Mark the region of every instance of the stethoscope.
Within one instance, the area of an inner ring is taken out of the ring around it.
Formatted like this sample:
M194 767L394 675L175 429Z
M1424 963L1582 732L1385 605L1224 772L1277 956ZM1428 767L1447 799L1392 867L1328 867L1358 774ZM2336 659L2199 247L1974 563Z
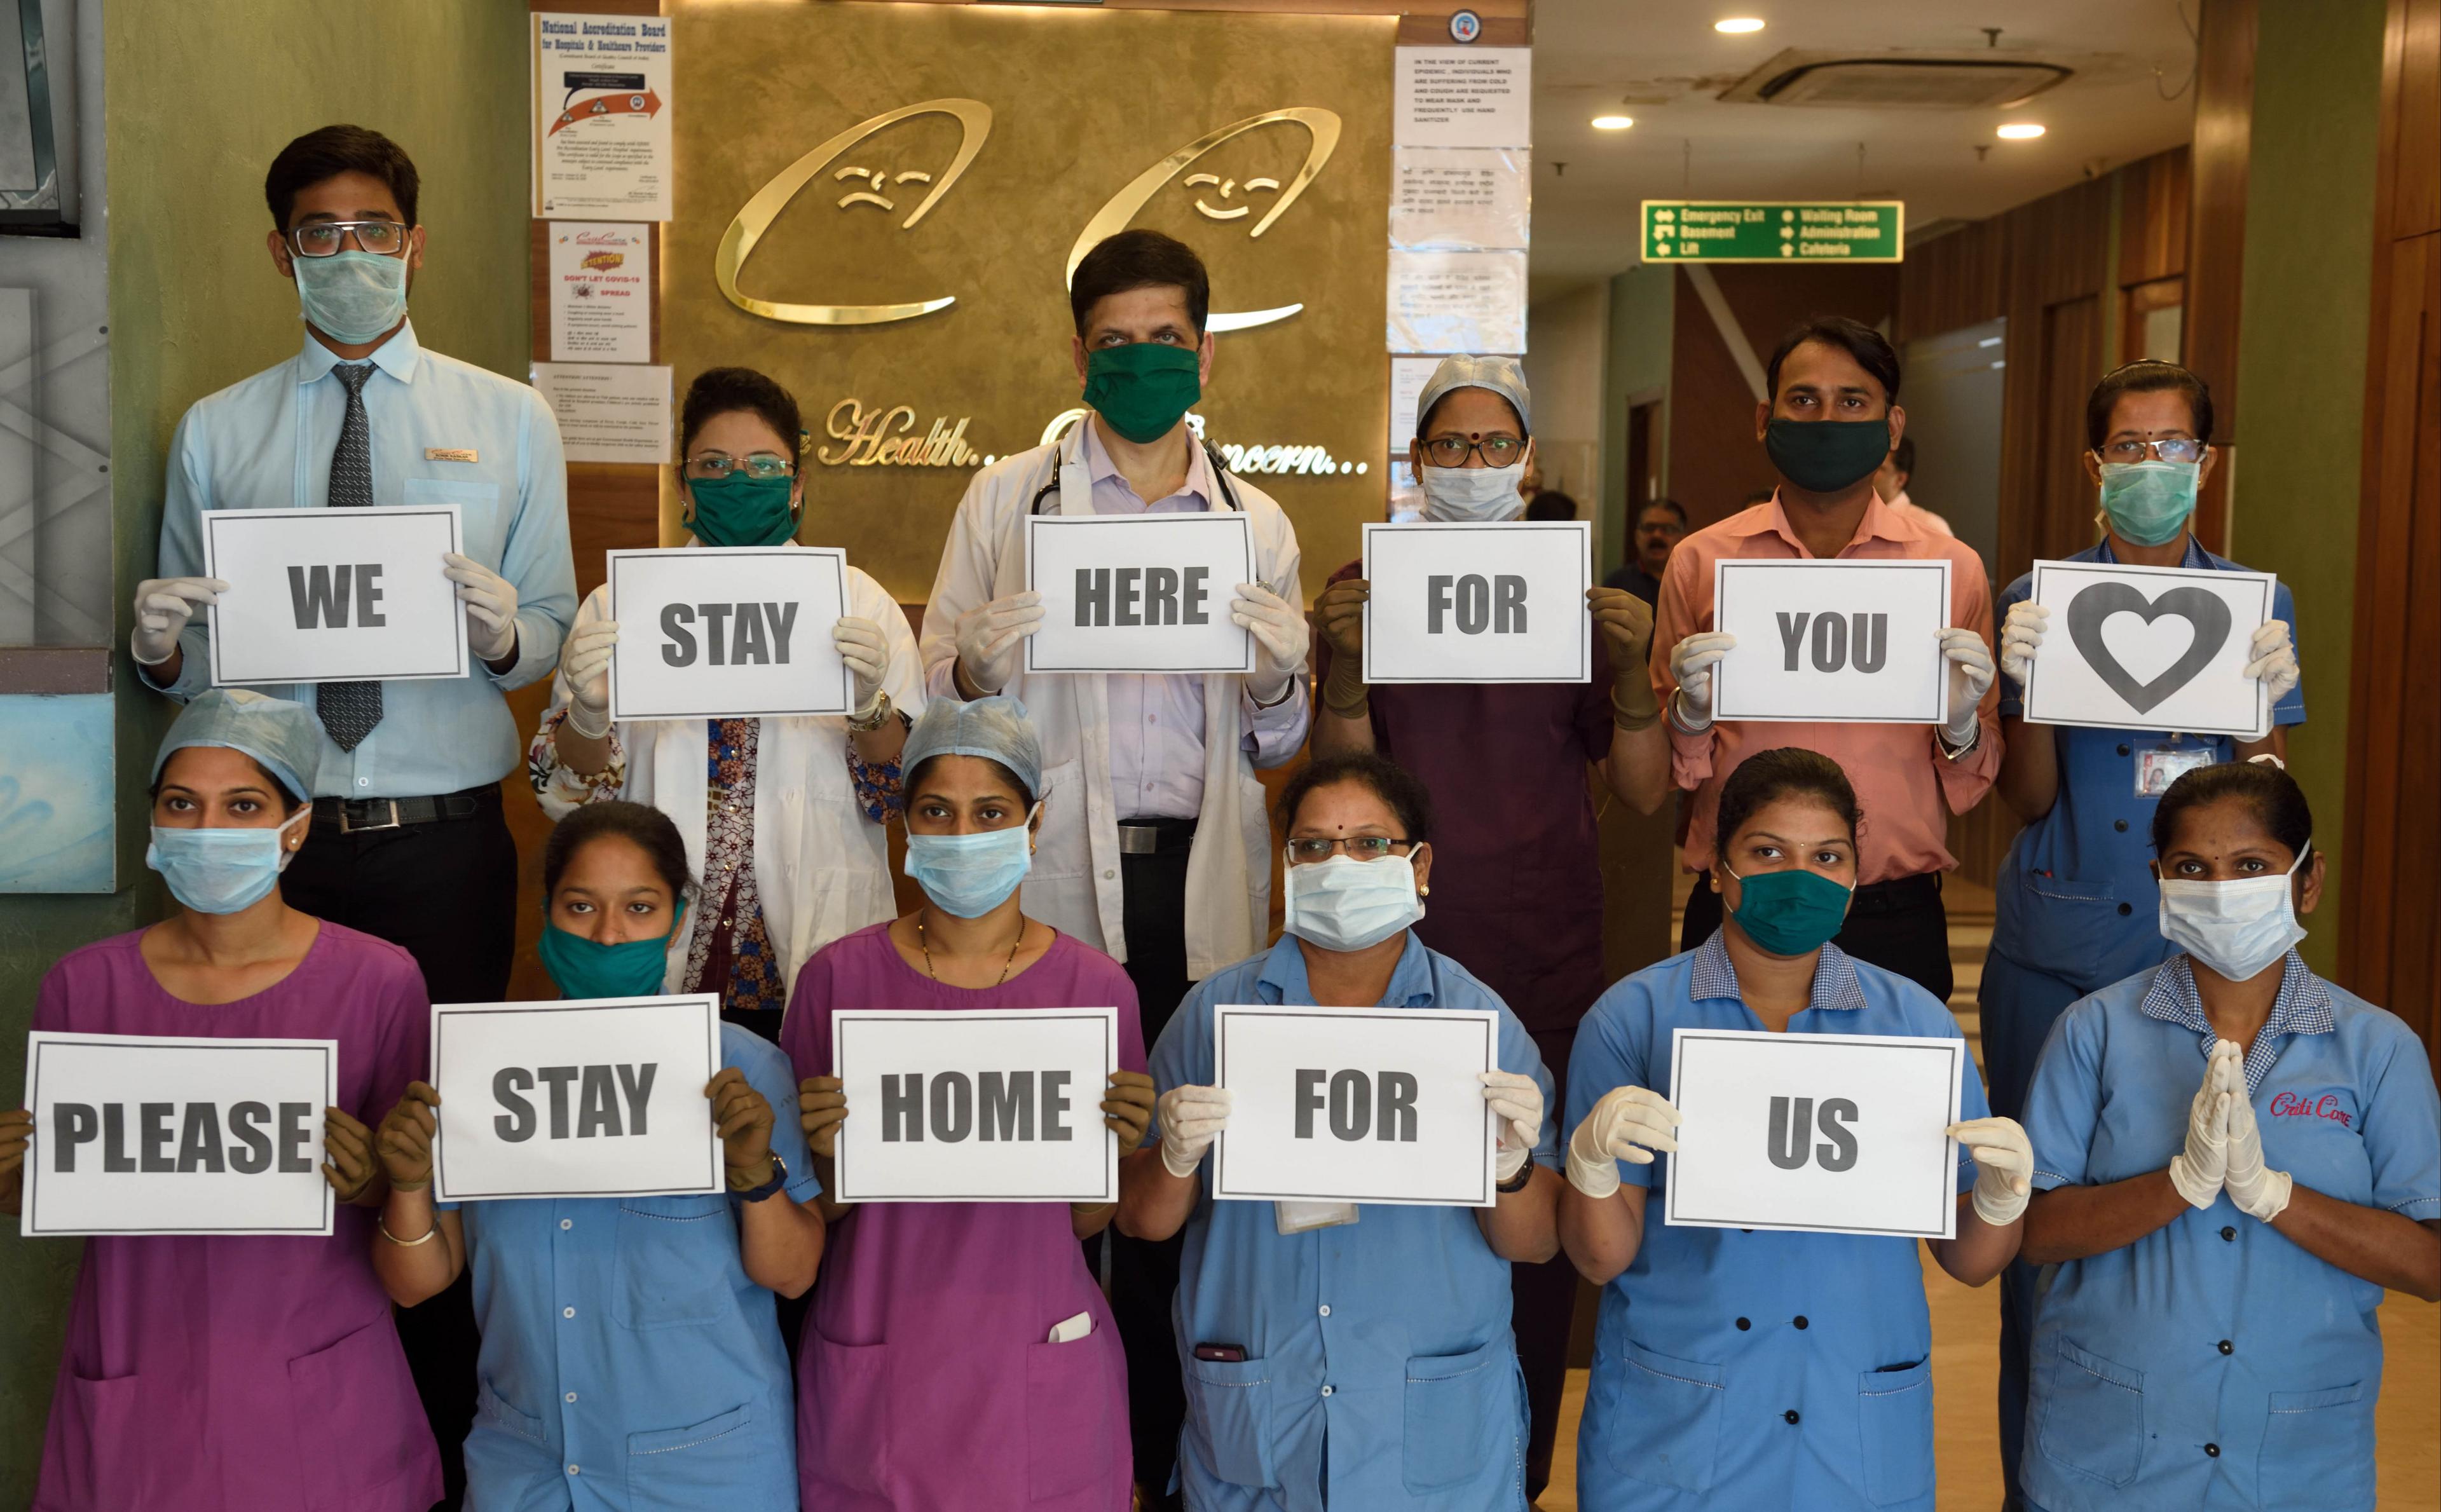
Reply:
M1226 463L1211 443L1199 438L1198 441L1206 459L1211 472L1219 485L1223 506L1229 511L1243 512L1231 484ZM1055 456L1055 466L1050 479L1038 490L1029 506L1029 514L1042 514L1045 501L1056 496L1059 490L1060 466Z

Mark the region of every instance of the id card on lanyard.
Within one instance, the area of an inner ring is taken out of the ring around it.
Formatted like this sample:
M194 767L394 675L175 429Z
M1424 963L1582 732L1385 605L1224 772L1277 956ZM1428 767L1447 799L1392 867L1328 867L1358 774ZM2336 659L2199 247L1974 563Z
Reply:
M2134 742L2132 758L2133 792L2139 798L2159 798L2184 773L2215 764L2220 758L2215 741L2173 733L2164 738L2149 738Z

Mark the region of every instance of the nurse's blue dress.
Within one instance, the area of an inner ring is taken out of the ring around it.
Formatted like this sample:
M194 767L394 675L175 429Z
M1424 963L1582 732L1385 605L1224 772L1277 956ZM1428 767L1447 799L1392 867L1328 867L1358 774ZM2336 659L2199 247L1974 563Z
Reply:
M1934 1507L1935 1480L1929 1319L1915 1240L1896 1237L1668 1226L1660 1218L1671 1157L1645 1165L1619 1162L1621 1181L1653 1189L1636 1259L1601 1291L1595 1358L1579 1441L1578 1499L1583 1512L1846 1512L1850 1509ZM1743 1002L1723 935L1614 984L1582 1024L1570 1067L1569 1126L1582 1120L1604 1093L1630 1084L1671 1095L1672 1032L1679 1027L1759 1031L1765 1026ZM1824 945L1806 1008L1790 1017L1789 1033L1963 1037L1950 1011L1918 984ZM1962 1084L1962 1119L1986 1116L1981 1081L1970 1073ZM1972 1187L1976 1166L1962 1149L1957 1189Z
M2200 1509L2306 1508L2337 1512L2375 1505L2375 1406L2382 1373L2378 1285L2350 1275L2239 1210L2225 1194L2126 1247L2056 1267L2038 1308L2020 1481L2028 1499L2050 1512L2197 1512ZM2441 1104L2423 1045L2400 1019L2314 976L2292 949L2271 1016L2251 1044L2244 1070L2269 1167L2326 1197L2426 1221L2441 1216ZM2214 1039L2184 954L2078 1001L2060 1018L2038 1062L2026 1120L2035 1157L2034 1188L2107 1184L2161 1170L2184 1145L2187 1120Z

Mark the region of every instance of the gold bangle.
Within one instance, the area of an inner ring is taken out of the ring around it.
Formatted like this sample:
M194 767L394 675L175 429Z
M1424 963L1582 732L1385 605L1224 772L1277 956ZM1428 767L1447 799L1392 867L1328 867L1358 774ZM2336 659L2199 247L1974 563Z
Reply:
M418 1247L431 1241L438 1232L438 1217L436 1214L425 1234L410 1241L399 1239L387 1229L386 1215L376 1215L376 1228L381 1237L390 1243L403 1248Z

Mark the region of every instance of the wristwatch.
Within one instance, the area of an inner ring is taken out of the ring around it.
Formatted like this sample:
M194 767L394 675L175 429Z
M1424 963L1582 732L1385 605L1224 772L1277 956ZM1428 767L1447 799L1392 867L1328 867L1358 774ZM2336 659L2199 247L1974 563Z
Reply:
M1524 1191L1532 1179L1535 1163L1530 1157L1520 1167L1517 1175L1509 1180L1497 1183L1495 1187L1496 1192L1507 1195L1514 1195Z
M783 1157L774 1151L769 1157L772 1166L772 1175L763 1183L750 1190L731 1192L730 1196L742 1202L750 1203L762 1201L781 1191L788 1180L788 1171Z
M868 716L851 715L847 721L849 729L861 733L869 733L881 729L895 711L894 705L886 690L877 690L872 713Z

